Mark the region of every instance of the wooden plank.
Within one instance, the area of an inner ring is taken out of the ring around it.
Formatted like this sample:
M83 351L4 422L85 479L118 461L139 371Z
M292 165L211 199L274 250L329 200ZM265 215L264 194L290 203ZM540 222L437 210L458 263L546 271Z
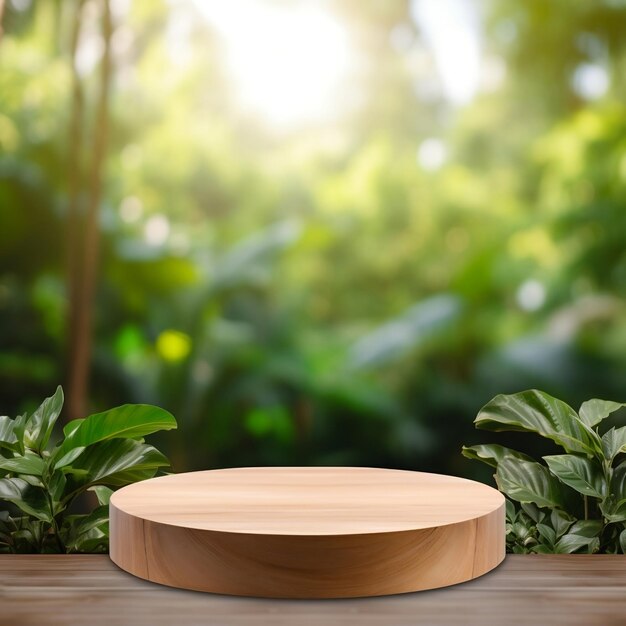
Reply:
M380 598L340 600L277 600L229 597L167 588L136 578L120 570L104 555L45 556L35 555L0 555L0 624L15 626L79 625L92 624L186 625L201 624L257 626L261 624L307 626L336 624L360 626L430 624L434 625L475 624L556 624L614 626L626 624L626 557L603 555L565 555L509 556L501 566L487 575L467 583L444 589Z

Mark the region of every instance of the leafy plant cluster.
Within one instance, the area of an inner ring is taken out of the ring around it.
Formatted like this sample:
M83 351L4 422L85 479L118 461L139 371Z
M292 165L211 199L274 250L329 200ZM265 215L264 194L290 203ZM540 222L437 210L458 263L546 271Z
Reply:
M73 420L64 426L62 439L51 445L51 436L63 405L63 391L59 386L54 395L46 399L32 415L24 414L13 419L0 415L0 502L7 503L7 509L0 511L0 552L19 553L49 553L102 552L108 549L108 502L113 489L154 476L159 469L170 465L168 459L154 447L144 442L143 437L157 431L176 428L175 418L163 409L148 405L125 405L81 419ZM87 491L94 491L99 504L91 513L75 513L73 503Z
M521 431L534 433L551 440L564 450L565 454L542 456L544 463L538 462L526 454L495 444L477 445L463 448L463 454L469 458L479 460L495 468L495 479L499 489L507 496L507 549L515 553L626 553L626 461L622 455L626 450L626 426L601 429L602 421L626 404L596 399L585 401L577 412L564 402L538 390L529 390L511 395L498 395L481 409L475 421L476 427L494 431Z

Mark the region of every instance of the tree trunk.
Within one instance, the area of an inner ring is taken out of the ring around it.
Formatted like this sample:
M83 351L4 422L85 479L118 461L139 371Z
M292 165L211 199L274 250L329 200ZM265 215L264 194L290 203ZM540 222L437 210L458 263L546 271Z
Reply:
M75 168L70 174L75 196L69 207L72 211L68 235L69 303L68 329L69 347L69 367L67 403L68 419L83 417L86 413L93 340L94 299L96 288L100 241L99 218L108 137L109 115L109 98L112 70L111 48L110 44L113 28L109 0L103 0L102 30L104 49L100 70L100 89L93 128L92 154L87 183L86 213L83 219L79 211L81 182L79 165L80 159L81 120L78 115L72 122L71 133L76 131L79 144L70 148L78 157ZM74 67L76 89L74 96L75 105L82 102L80 79ZM82 113L80 106L77 113Z

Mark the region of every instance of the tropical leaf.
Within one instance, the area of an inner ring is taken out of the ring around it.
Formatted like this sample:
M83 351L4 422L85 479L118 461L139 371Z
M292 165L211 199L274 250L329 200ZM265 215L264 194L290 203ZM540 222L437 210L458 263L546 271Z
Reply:
M608 430L602 437L602 447L604 455L610 462L621 452L626 451L626 426L617 428L614 427Z
M602 499L606 493L606 485L602 469L596 461L583 457L565 454L559 455L543 456L551 472L563 482L573 488L580 493L584 495Z
M600 437L579 419L575 411L567 404L543 392L536 390L529 390L511 395L498 395L481 409L475 421L476 427L496 431L524 431L537 433L556 442L569 452L598 455L602 453Z
M540 507L560 508L564 509L566 504L566 496L562 484L550 474L547 468L536 462L510 458L500 462L496 473L496 480L500 490L514 500L521 502L531 502Z
M606 418L612 413L625 406L626 404L616 402L597 399L592 399L583 403L579 410L579 417L587 426L591 427L596 425Z
M23 456L18 455L11 458L0 458L0 468L8 472L24 474L30 475L41 476L45 467L45 462L40 456L27 450Z
M129 439L113 439L95 444L87 448L83 454L70 466L63 468L71 484L70 489L74 490L82 486L86 488L96 485L121 486L133 482L151 477L155 474L158 468L168 466L169 462L166 457L152 446Z
M27 421L24 435L24 439L27 446L35 450L42 451L46 446L48 442L53 428L59 416L63 406L64 398L62 388L59 386L53 396L46 398L43 402Z
M516 458L521 460L532 461L533 459L527 455L512 449L496 444L483 444L472 446L463 446L462 450L462 454L469 459L478 460L496 468L500 462L506 458Z
M0 500L5 500L13 503L23 511L39 520L50 522L52 518L47 503L45 492L41 489L34 487L20 477L12 477L0 479Z
M56 467L69 464L74 460L66 455L72 450L79 448L85 448L95 443L115 438L137 439L160 430L169 430L177 427L176 420L168 411L151 405L131 405L127 404L107 411L89 416L74 427L59 448L55 451Z
M600 508L603 514L609 522L621 522L626 521L626 461L618 466L613 470L609 484L609 492L604 501L600 503Z

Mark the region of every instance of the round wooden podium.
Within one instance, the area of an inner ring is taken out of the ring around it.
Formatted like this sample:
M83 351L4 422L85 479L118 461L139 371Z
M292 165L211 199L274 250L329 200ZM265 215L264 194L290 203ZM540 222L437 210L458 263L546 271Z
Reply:
M478 577L497 566L505 557L505 506L502 494L486 485L459 478L435 474L370 468L300 467L267 467L217 470L170 475L133 484L113 493L110 504L110 557L119 567L141 578L171 586L215 593L280 598L327 598L373 596L410 592L455 584Z

